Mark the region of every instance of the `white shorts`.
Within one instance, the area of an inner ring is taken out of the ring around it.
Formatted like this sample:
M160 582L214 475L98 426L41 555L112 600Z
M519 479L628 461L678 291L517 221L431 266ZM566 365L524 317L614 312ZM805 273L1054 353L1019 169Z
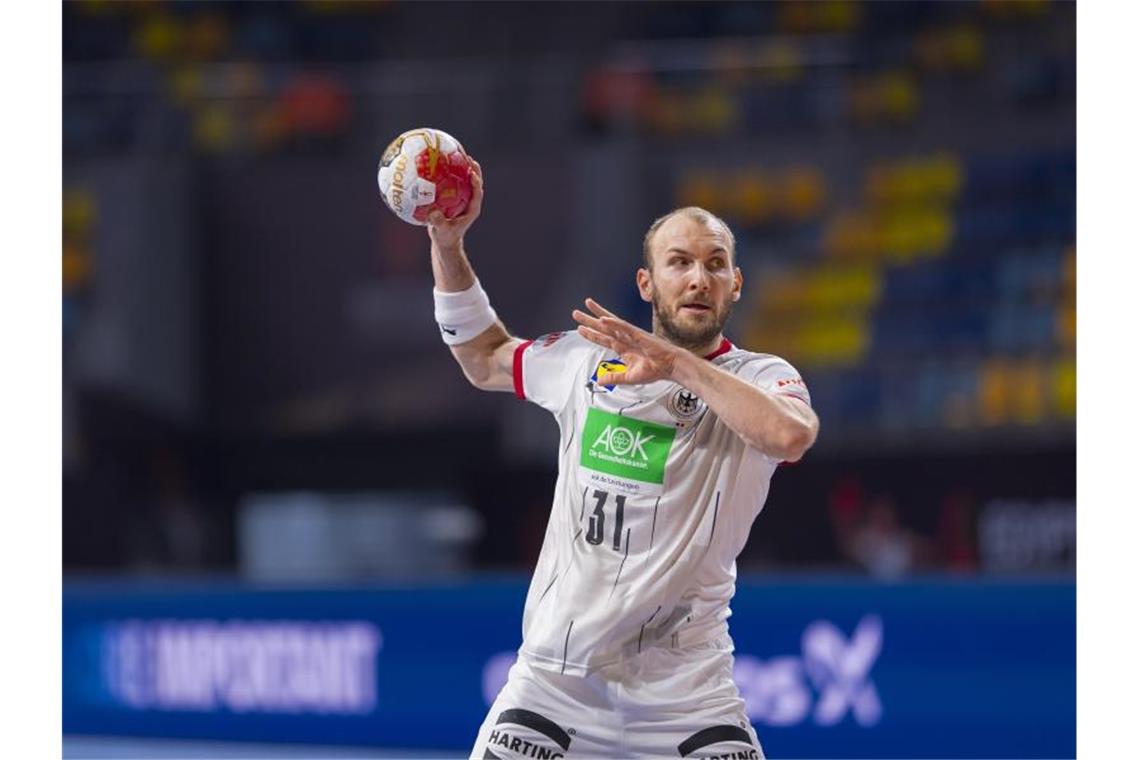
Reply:
M764 756L732 677L733 663L731 638L727 637L684 648L653 647L635 658L582 677L566 675L534 666L520 656L482 725L470 757L476 760L510 759L549 760L557 758L717 758L721 760L762 760Z

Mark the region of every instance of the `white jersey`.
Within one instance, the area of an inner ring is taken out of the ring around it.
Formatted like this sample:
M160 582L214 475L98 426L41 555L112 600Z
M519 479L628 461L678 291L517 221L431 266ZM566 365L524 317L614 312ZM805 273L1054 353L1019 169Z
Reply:
M526 601L520 654L536 666L581 676L637 654L654 645L684 646L725 635L736 578L735 562L766 499L770 478L780 462L748 445L693 394L674 382L664 380L644 385L599 385L596 376L601 362L617 373L625 368L614 353L571 332L554 333L520 345L513 356L515 393L553 412L561 429L558 478L545 538ZM767 391L790 395L810 405L808 391L794 368L780 357L741 350L725 339L709 361Z

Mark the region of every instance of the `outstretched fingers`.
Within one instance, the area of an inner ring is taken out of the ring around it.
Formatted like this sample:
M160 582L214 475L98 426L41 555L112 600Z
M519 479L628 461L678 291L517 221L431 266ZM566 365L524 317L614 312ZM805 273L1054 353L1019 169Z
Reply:
M625 337L630 338L638 331L636 327L602 306L592 298L585 298L585 305L593 313L593 317L598 320L600 325L609 331L622 333Z
M630 325L619 319L611 316L596 317L585 313L579 310L573 310L572 316L576 322L591 329L595 332L603 334L621 343L627 348L636 343L636 336Z
M622 341L632 347L639 344L638 336L639 330L635 327L617 317L605 316L600 319L599 322L601 329L608 334Z
M609 317L621 321L619 317L602 306L598 302L591 298L587 297L585 300L585 305L596 315L600 317Z
M596 344L621 354L618 346L618 342L611 337L605 334L586 326L582 325L577 328L577 332L583 337Z
M572 311L572 318L578 323L592 328L596 330L601 329L601 323L599 319L580 310L576 309Z

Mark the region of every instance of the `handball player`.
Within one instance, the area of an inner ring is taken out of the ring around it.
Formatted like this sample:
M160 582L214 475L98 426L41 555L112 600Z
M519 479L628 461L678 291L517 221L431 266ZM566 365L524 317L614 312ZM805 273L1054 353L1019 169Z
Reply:
M473 196L465 214L448 221L438 211L428 218L436 316L444 339L469 382L482 390L511 392L553 413L560 428L558 475L544 541L525 603L519 656L476 737L471 758L675 757L760 758L764 755L733 680L733 645L727 625L736 577L735 562L767 497L771 476L781 462L798 460L815 441L819 424L798 371L778 356L750 352L731 343L722 332L743 285L732 232L720 218L698 207L680 208L658 219L648 228L635 280L640 297L653 305L652 332L643 331L589 298L571 316L577 329L526 340L510 335L497 317L463 249L465 232L480 214L484 188L481 168L473 161Z

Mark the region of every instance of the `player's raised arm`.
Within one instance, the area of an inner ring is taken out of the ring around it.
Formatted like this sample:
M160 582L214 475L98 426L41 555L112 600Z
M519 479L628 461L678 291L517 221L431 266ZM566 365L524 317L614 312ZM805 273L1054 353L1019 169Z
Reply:
M767 392L693 354L623 320L591 299L586 299L586 305L590 313L576 310L572 313L582 336L619 354L628 368L623 374L606 377L606 382L614 384L645 384L661 379L673 380L700 396L721 419L749 445L771 456L787 461L797 461L815 442L819 424L818 418L806 403Z
M522 341L511 336L497 317L468 260L463 242L465 233L479 215L483 198L483 180L481 168L473 159L469 159L472 166L472 198L465 212L449 221L441 211L434 211L428 218L428 230L431 241L431 260L434 279L435 316L443 339L448 345L468 380L482 390L509 391L513 389L512 367L514 350Z

